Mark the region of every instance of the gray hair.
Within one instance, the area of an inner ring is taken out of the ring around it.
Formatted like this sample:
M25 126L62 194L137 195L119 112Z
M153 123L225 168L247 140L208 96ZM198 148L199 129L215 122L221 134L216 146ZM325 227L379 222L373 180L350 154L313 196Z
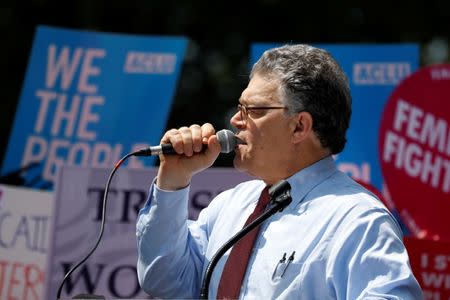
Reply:
M327 51L307 45L300 44L298 45L287 45L265 51L261 57L254 65L250 74L250 78L257 74L280 81L280 90L283 100L290 113L297 113L301 111L307 111L313 116L313 128L323 147L330 149L333 155L342 151L346 142L346 132L349 126L351 111L351 97L347 78L338 64Z

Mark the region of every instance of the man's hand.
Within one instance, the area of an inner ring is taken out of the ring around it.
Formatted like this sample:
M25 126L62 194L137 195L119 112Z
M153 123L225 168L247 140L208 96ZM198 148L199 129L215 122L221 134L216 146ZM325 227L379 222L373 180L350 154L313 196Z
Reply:
M182 127L178 129L172 129L166 132L161 140L161 144L168 143L172 144L175 151L178 155L160 155L160 165L158 173L157 184L158 188L166 190L175 190L180 189L188 185L193 175L211 166L218 156L221 150L220 145L215 134L215 130L211 124L207 123L201 126L192 124L190 127ZM204 144L207 145L207 149L202 151Z

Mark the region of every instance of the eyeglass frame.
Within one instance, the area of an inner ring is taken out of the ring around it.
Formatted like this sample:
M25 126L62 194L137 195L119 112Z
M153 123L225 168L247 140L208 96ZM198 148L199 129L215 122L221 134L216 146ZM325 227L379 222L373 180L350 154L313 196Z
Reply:
M284 106L248 106L240 103L239 102L237 106L240 113L241 119L244 123L245 125L249 117L248 111L255 110L274 109L288 109L288 107Z

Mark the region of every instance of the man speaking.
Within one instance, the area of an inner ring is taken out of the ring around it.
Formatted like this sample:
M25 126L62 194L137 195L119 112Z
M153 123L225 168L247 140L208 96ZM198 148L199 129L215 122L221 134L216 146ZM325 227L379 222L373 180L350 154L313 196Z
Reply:
M376 197L338 170L332 156L343 150L351 114L351 98L347 79L335 60L324 50L305 45L290 45L266 51L253 67L248 85L241 95L236 113L229 122L237 129L234 165L238 170L247 172L258 179L240 184L220 194L201 212L197 221L188 223L187 210L189 187L192 176L212 165L222 149L211 124L189 126L167 131L160 142L170 144L178 155L160 155L160 165L157 177L150 190L148 202L141 210L137 221L138 259L137 266L139 281L143 289L153 296L161 298L198 298L206 268L217 250L246 225L270 206L267 189L281 180L287 180L291 187L292 202L282 212L275 214L243 238L220 259L211 277L208 297L214 299L422 299L422 292L411 270L407 253L402 241L402 233L394 218Z

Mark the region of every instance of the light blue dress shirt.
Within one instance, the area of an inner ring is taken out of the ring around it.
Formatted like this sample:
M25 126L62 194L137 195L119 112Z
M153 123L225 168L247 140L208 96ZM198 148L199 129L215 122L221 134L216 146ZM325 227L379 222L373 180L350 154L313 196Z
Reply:
M378 199L337 169L333 157L327 157L287 179L291 186L292 202L287 208L271 217L261 225L242 285L240 299L422 299L422 291L411 270L407 253L402 241L401 230L393 217ZM205 270L211 258L226 241L242 228L246 220L253 210L265 183L259 180L254 180L239 185L218 195L200 214L196 222L188 221L188 198L189 188L169 192L158 189L154 184L151 188L148 201L140 213L137 221L138 259L137 268L139 281L143 289L151 295L163 298L198 298ZM215 299L221 274L230 249L218 263L213 273L209 290L209 299Z

